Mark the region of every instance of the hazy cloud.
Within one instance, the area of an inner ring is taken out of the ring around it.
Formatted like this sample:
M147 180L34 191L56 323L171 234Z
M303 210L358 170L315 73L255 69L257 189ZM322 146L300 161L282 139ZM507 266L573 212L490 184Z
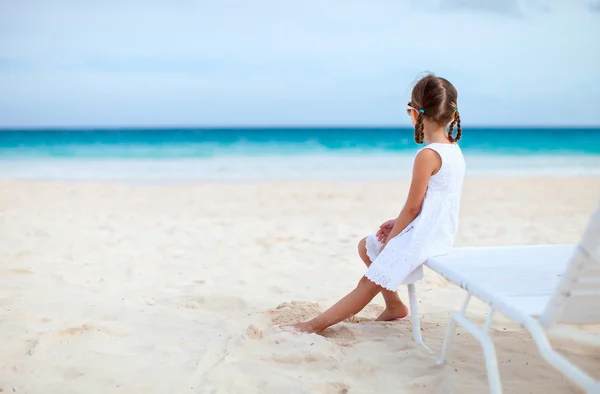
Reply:
M521 14L520 2L516 0L500 0L502 1L494 0L442 0L440 3L441 8L445 10L463 10L482 11L503 14Z
M600 13L600 1L597 1L597 2L589 4L588 7L589 10L596 13Z
M382 0L336 0L325 2L319 0L195 1L142 1L9 0L0 2L0 118L0 126L28 125L123 124L404 124L403 107L415 76L428 69L451 80L459 89L461 112L465 124L600 124L600 114L593 104L600 101L599 43L600 27L583 3L574 6L569 0L527 1L424 0L419 2ZM578 105L566 113L563 109L565 100L577 99ZM551 7L552 13L542 13L540 7Z

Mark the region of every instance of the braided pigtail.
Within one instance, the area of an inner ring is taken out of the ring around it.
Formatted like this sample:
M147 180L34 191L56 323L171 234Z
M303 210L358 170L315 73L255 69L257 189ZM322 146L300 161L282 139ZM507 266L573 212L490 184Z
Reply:
M459 141L462 135L461 123L460 116L458 110L455 113L455 117L457 129L456 138L455 136L454 142L455 142Z
M450 124L448 132L448 139L452 142L454 143L461 139L462 134L462 130L461 128L459 112L455 111L452 122ZM453 131L455 124L457 127L457 133L455 138L453 135Z
M418 116L416 124L415 125L415 133L414 138L416 143L421 144L424 142L424 114L421 109Z

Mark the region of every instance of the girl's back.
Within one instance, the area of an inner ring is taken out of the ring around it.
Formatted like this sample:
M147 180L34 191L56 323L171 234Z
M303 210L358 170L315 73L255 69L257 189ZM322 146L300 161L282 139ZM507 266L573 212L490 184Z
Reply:
M428 257L448 252L453 245L458 228L458 219L462 189L466 166L460 147L455 143L431 143L422 149L432 149L439 154L442 163L438 172L431 176L420 213L414 222L414 226L420 226L418 233L423 234L423 237L433 238L424 244L431 244L431 249L420 251Z
M457 144L432 143L421 149L430 149L435 151L441 156L442 164L438 172L431 176L428 185L428 193L440 193L450 198L454 196L460 198L466 167L465 161L460 148Z

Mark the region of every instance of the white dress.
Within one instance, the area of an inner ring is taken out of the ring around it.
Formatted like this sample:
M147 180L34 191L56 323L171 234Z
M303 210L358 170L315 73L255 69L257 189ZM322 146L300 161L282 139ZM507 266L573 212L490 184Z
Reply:
M421 149L430 149L435 151L440 155L442 162L440 170L430 178L420 213L400 234L390 240L383 251L379 253L383 244L378 241L375 234L369 235L366 240L366 253L372 262L365 275L368 279L388 290L396 290L399 285L414 282L423 278L422 264L432 257L448 253L453 245L458 227L458 215L463 182L466 167L463 155L458 145L449 144L432 143Z

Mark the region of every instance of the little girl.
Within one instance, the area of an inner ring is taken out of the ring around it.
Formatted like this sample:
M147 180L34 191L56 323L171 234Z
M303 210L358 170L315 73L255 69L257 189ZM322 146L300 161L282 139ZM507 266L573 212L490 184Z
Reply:
M396 290L399 285L413 282L422 278L422 264L432 257L447 253L453 245L458 226L458 216L462 186L465 172L465 162L461 151L456 143L461 137L462 132L457 104L457 90L448 80L428 74L418 81L414 87L406 110L415 128L415 141L419 144L426 143L425 147L419 150L415 157L411 183L407 199L398 217L382 224L377 232L361 240L359 244L359 254L368 268L355 289L322 314L309 321L293 324L295 328L303 332L320 333L328 327L346 319L362 310L380 291L387 307L377 320L391 320L405 317L409 313L408 308L400 299ZM456 136L452 136L455 124L457 128Z

